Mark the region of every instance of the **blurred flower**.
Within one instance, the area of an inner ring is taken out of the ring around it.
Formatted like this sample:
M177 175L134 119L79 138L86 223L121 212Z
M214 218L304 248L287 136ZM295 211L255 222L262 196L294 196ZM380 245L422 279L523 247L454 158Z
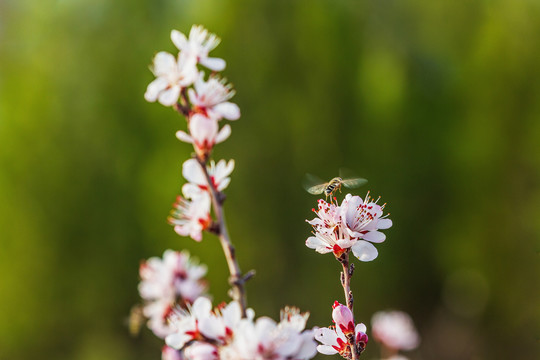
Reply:
M147 325L150 330L158 337L163 339L164 338L173 332L174 329L170 326L168 319L173 312L174 306L174 301L167 299L158 299L153 301L148 301L145 305L143 309L143 314L148 320Z
M297 331L301 331L305 329L306 324L309 317L309 312L301 313L299 309L295 307L288 307L288 306L280 311L280 320L279 327L291 327L297 330Z
M312 358L316 353L316 345L311 331L304 331L307 315L295 310L290 311L284 316L279 324L266 316L254 321L254 310L248 309L246 318L241 318L241 312L239 304L233 301L227 305L212 310L210 300L201 297L195 301L189 311L179 310L171 318L171 324L175 329L174 333L166 337L166 341L168 345L176 349L184 349L185 359L207 360L219 359L242 360L267 359L286 360L296 359L300 360Z
M206 291L206 285L204 280L207 270L206 266L200 265L192 259L187 251L181 252L166 250L163 255L163 259L157 257L153 257L142 263L139 270L141 281L139 285L139 292L145 303L143 310L144 316L149 319L148 326L158 337L164 337L171 332L168 322L168 318L175 304L184 304L192 302Z
M195 341L195 342L189 345L184 352L186 359L195 360L218 360L219 356L217 347L208 343L204 342Z
M192 306L188 307L188 310L178 309L170 318L171 325L174 329L173 333L166 337L166 344L171 347L180 350L182 350L187 343L191 341L203 340L205 339L199 328L199 322L205 318L209 317L212 309L210 300L204 297L197 298Z
M231 135L231 129L229 125L225 125L220 131L219 129L217 120L212 119L200 114L193 114L189 121L189 134L181 130L176 132L176 137L180 140L185 142L194 144L194 148L199 156L206 158L215 144L225 141Z
M191 257L187 251L179 252L171 250L166 250L163 255L163 259L157 257L153 257L142 263L139 271L141 279L139 286L139 291L142 298L146 300L153 300L162 299L175 300L177 296L181 297L184 302L192 302L206 291L206 286L203 277L206 275L207 269L205 265L200 265Z
M391 349L398 350L411 350L417 347L420 341L420 339L413 322L411 318L407 313L400 311L390 311L386 312L382 311L374 314L371 320L373 338L378 342Z
M312 358L316 353L316 344L313 340L313 334L311 330L303 331L283 322L278 324L273 320L267 317L261 317L254 322L244 318L239 324L235 332L234 340L228 349L223 350L228 359L248 360L257 359L271 359L282 360L295 359L300 360Z
M195 159L188 159L183 163L182 170L182 175L190 182L183 185L182 190L185 197L190 198L195 198L206 195L209 191L207 179L199 162ZM218 191L223 191L231 181L229 176L232 172L235 164L233 159L227 162L225 160L221 160L216 164L212 159L207 166L207 171L213 186Z
M178 197L170 216L168 218L169 224L173 225L176 233L182 236L190 236L193 240L200 241L202 240L202 231L207 229L211 225L212 221L210 214L210 198L205 196L196 198L190 201L186 200L179 196Z
M193 58L202 65L214 71L221 71L225 68L226 64L224 60L219 58L212 58L208 57L209 52L215 48L220 43L220 39L215 35L210 33L204 27L195 25L191 28L188 39L183 33L176 30L172 30L171 35L171 39L176 47L185 54Z
M225 83L227 81L211 76L205 83L204 78L204 73L201 73L194 85L194 89L189 89L188 92L189 98L194 107L194 111L199 112L206 116L216 120L223 118L230 120L237 120L240 116L240 109L236 104L226 101L234 96L234 91L230 85Z
M158 101L165 106L171 106L177 103L182 89L192 84L198 78L198 72L195 59L181 54L180 53L177 60L172 54L165 52L158 52L155 57L153 63L152 71L157 78L149 84L144 96L147 101L152 102Z
M184 357L183 357L181 352L166 345L162 348L162 360L184 360Z

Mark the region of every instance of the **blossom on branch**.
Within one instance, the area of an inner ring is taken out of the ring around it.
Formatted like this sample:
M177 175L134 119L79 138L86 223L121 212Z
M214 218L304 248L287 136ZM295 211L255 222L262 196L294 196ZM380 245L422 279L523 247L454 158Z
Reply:
M197 159L187 159L182 166L182 175L190 182L183 185L182 190L185 197L190 198L196 198L207 195L210 189L206 176ZM212 159L207 166L207 172L214 188L218 191L222 191L227 187L230 182L230 175L234 168L234 160L230 160L227 162L224 160L220 160L217 164Z
M332 317L335 325L327 328L320 328L315 330L315 339L321 343L317 348L318 352L327 355L331 355L338 354L346 359L352 359L352 351L356 351L359 356L364 350L368 341L368 337L366 334L366 326L361 323L355 326L352 312L345 306L336 301L333 306L333 310ZM354 345L350 342L354 338Z
M194 241L202 241L202 231L208 229L212 223L212 220L210 214L210 198L205 196L196 198L190 201L178 196L170 215L168 219L169 224L173 225L176 233L182 236L190 236Z
M332 252L337 257L348 251L352 251L353 255L362 261L372 261L379 255L373 243L379 243L385 241L385 235L380 230L392 227L392 221L383 216L383 206L378 205L377 201L373 202L368 194L365 199L347 194L341 205L329 203L321 199L318 202L318 209L314 211L317 217L306 222L313 226L314 234L306 240L306 246L315 250L320 253L327 253Z
M188 89L189 98L194 107L193 110L218 121L223 118L230 120L237 120L240 116L240 110L237 105L228 101L235 93L230 84L226 84L226 80L211 76L205 83L204 78L204 73L201 72L200 76L194 84L194 89Z
M151 70L157 78L149 84L144 95L145 99L150 102L158 101L165 106L171 106L177 103L182 89L192 84L198 77L198 72L195 59L179 53L177 60L172 54L163 51L156 54Z
M294 309L285 311L286 315L282 315L282 320L278 323L268 317L262 317L254 321L254 310L248 309L246 318L242 318L239 304L235 301L212 310L210 301L204 297L196 300L189 311L178 310L171 318L171 324L176 330L166 338L167 345L179 350L183 350L186 359L201 360L205 359L242 360L266 359L285 360L302 360L312 358L316 353L316 344L313 339L312 330L304 332L307 316Z
M224 126L219 130L218 122L201 114L195 114L190 117L188 126L189 130L189 134L180 130L176 132L176 137L180 140L188 143L192 143L197 154L204 159L209 155L215 145L224 141L231 135L231 129L228 124Z
M139 270L141 281L139 285L139 292L141 297L145 302L143 309L143 314L148 320L148 327L159 337L163 338L171 332L167 319L172 312L174 306L192 303L198 297L206 291L206 281L204 280L207 270L206 266L198 264L196 260L192 259L187 251L181 252L166 250L163 255L163 259L157 257L153 257L141 263Z
M226 63L222 58L212 58L208 57L209 52L215 48L220 43L220 39L214 34L210 33L203 27L199 25L193 25L190 31L188 39L183 33L176 30L172 30L171 35L171 39L174 44L181 52L194 59L202 65L213 71L220 71L224 70Z

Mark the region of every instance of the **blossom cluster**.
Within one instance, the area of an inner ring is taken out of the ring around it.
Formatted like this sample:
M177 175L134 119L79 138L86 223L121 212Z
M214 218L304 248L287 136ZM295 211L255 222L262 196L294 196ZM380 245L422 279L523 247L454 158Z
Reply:
M156 78L148 86L143 97L150 102L158 102L177 111L186 118L187 128L176 132L177 139L193 145L194 155L182 164L182 175L188 181L182 187L168 219L177 234L201 242L204 230L218 234L229 269L232 301L213 308L211 302L206 296L205 267L193 261L186 252L165 251L163 258L152 258L141 264L139 291L144 301L142 312L147 319L149 328L166 343L162 350L162 360L308 360L318 352L329 355L337 354L348 360L357 360L367 345L366 325L355 322L353 314L353 299L350 285L354 267L349 261L349 252L362 261L372 261L379 255L373 243L382 243L386 237L380 230L391 228L392 222L383 212L385 205L380 205L367 194L365 198L347 194L340 205L334 197L330 203L321 199L315 212L316 217L308 222L313 228L313 235L306 240L306 245L320 253L333 253L343 267L341 283L345 292L347 306L335 301L332 312L333 326L306 330L308 315L295 308L284 308L279 323L267 317L255 318L255 312L246 305L244 282L251 276L241 273L224 221L222 205L224 198L223 192L231 181L230 176L235 166L234 160L212 160L211 156L215 146L229 138L232 127L223 120L237 120L240 116L240 108L229 100L236 94L229 83L217 73L226 68L224 59L208 56L221 40L201 26L193 26L188 37L176 30L171 31L171 40L178 50L177 55L162 51L155 55L151 69ZM392 349L410 347L415 338L402 327L395 335L380 319L373 324L375 340ZM325 194L330 196L346 182L336 177L340 182L323 185ZM210 75L206 75L202 68L210 70Z
M198 264L186 251L178 252L171 250L165 250L163 258L153 257L141 263L139 270L141 281L139 285L139 294L144 301L143 314L148 320L148 326L159 338L164 338L172 332L168 319L175 307L191 304L200 296L206 292L206 284L204 277L207 271L206 266Z
M372 261L378 256L378 252L373 243L382 243L386 238L385 234L379 231L392 227L392 221L383 215L384 205L377 205L378 199L373 201L368 193L364 199L358 196L347 194L340 205L320 199L318 203L318 208L313 210L318 217L306 222L313 226L314 234L306 240L306 246L322 254L331 252L338 258L344 253L351 250L354 256L363 261Z
M170 325L174 328L174 332L166 337L166 343L169 348L181 351L186 359L201 360L256 360L260 359L291 360L302 360L312 358L316 353L316 344L313 340L312 330L305 330L308 314L302 314L296 309L287 309L282 312L281 322L277 323L268 317L261 317L255 320L254 310L248 309L246 318L242 318L239 304L233 301L213 309L210 300L204 297L199 297L188 310L178 310L170 317Z
M315 339L322 344L316 347L320 353L328 355L338 354L346 359L353 359L353 350L358 354L362 353L367 345L368 339L366 326L361 322L355 326L354 319L352 312L347 306L343 305L336 301L333 306L332 318L335 326L324 328L315 329Z
M230 175L234 168L234 160L227 161L221 159L217 164L212 160L206 167L206 172L212 184L209 184L204 170L197 159L187 159L182 166L182 174L189 182L183 185L182 190L184 197L178 196L168 219L169 223L174 226L175 232L182 236L188 236L197 241L202 241L202 232L210 228L212 224L211 211L211 201L210 186L221 192L227 187L230 181Z
M193 26L188 37L176 30L171 31L171 40L179 51L177 57L165 51L157 53L154 59L152 69L156 79L148 85L144 98L151 102L157 101L166 106L172 106L186 116L187 124L187 131L180 130L176 132L176 137L181 141L193 144L197 158L187 160L182 167L182 174L189 182L182 187L182 196L178 196L168 221L180 236L189 236L197 241L201 241L203 231L212 227L211 210L211 187L220 192L226 188L230 181L229 176L234 168L234 160L206 163L215 145L226 140L231 135L231 127L227 124L220 128L221 119L236 120L240 117L240 111L237 105L228 101L234 94L232 87L216 73L225 69L226 64L224 59L209 57L209 52L219 44L220 39L201 26ZM199 69L199 65L214 71L206 80L205 73ZM207 167L206 172L202 167Z
M187 117L189 132L179 131L175 134L179 140L193 144L196 152L202 159L206 159L211 151L214 145L227 139L231 133L230 125L226 125L219 129L219 121L224 118L228 120L237 120L240 116L240 111L237 105L228 101L234 94L231 85L214 73L225 69L226 64L223 59L209 57L209 52L219 44L220 40L217 36L211 34L201 26L193 26L188 37L176 30L171 31L171 40L180 52L176 56L164 51L157 53L154 59L152 69L156 79L148 85L145 95L146 100L152 102L157 101L166 106L173 106ZM215 72L205 80L205 73L199 69L197 65L203 66Z

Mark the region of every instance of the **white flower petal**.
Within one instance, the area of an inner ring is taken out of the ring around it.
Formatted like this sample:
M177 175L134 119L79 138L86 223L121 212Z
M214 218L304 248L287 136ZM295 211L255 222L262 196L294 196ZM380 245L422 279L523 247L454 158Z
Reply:
M239 106L235 104L230 102L223 102L225 103L216 104L218 105L214 106L213 111L214 111L220 115L220 117L224 117L226 119L231 120L235 120L239 119L240 115L240 111Z
M391 220L389 219L379 219L377 223L377 228L380 229L386 229L390 228L393 225Z
M173 86L171 88L161 92L159 95L158 100L160 103L166 106L171 106L175 104L178 100L180 93L180 87L178 86Z
M201 189L198 185L190 183L185 183L182 187L182 192L185 198L190 199L198 199L202 196L208 195L208 194L205 190Z
M155 75L159 77L163 76L165 77L172 73L176 72L176 67L177 65L175 57L171 54L163 51L156 54L154 58L153 65L153 71Z
M353 253L355 257L356 257L361 261L365 262L374 260L378 256L378 252L374 245L366 241L358 240L351 248Z
M201 64L211 70L216 71L221 71L225 69L226 65L226 61L220 58L203 58L199 60Z
M333 355L338 353L338 351L332 347L327 345L318 345L317 347L317 351L322 354L327 355Z
M191 340L191 337L182 333L173 333L175 334L168 335L165 339L166 344L171 347L175 349L180 349L185 345L187 341Z
M363 323L360 323L356 325L355 330L356 333L365 333L367 332L367 328L366 327Z
M377 231L370 231L362 236L363 239L374 243L379 243L384 242L384 241L386 237L384 233Z
M321 253L325 253L332 252L332 248L328 248L327 244L317 237L309 237L306 241L305 245L309 248L314 249L318 252Z
M199 185L206 185L208 184L202 168L198 161L195 159L188 159L183 163L182 168L182 174L186 180L192 183Z
M166 89L168 85L168 83L166 79L161 77L158 77L149 84L146 91L144 95L145 99L150 102L154 102L156 101L158 97L160 92Z
M331 345L338 345L337 339L337 335L335 331L328 328L320 328L315 330L314 331L314 338L318 341L324 344Z
M224 126L223 127L218 133L215 140L215 144L220 143L226 140L231 134L231 128L228 124Z
M186 49L188 43L187 39L184 34L176 30L172 30L171 33L171 39L173 43L179 50L183 50Z
M193 138L185 132L180 130L176 132L176 137L180 140L187 143L193 143Z
M299 359L310 359L314 357L317 352L316 344L313 340L313 335L312 331L306 331L300 335L302 340L301 345L294 357L294 358Z
M208 298L204 297L200 297L195 300L195 301L192 306L191 310L191 314L197 318L200 318L207 317L210 313L212 309L212 305L210 300Z
M230 178L226 178L219 182L218 191L222 191L222 190L226 189L229 184L231 180Z

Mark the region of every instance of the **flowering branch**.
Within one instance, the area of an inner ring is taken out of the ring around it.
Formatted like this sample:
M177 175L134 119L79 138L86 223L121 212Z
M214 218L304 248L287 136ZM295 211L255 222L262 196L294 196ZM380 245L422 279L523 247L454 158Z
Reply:
M215 162L211 157L214 146L226 140L231 135L231 127L222 120L236 120L241 116L239 107L228 100L234 96L233 87L217 74L227 66L223 59L208 56L221 40L201 26L193 26L188 37L173 29L171 39L180 52L176 56L162 50L154 58L152 71L156 77L147 87L144 99L170 107L186 118L187 130L176 131L176 138L193 145L195 154L182 164L182 174L188 182L184 184L168 220L176 233L200 242L205 231L218 235L228 267L231 302L214 308L206 295L206 267L191 260L188 254L166 250L162 259L152 258L141 265L139 290L144 303L137 313L149 320L148 325L158 337L165 339L166 345L162 351L162 360L247 360L260 359L307 360L315 356L316 351L329 355L338 354L348 360L358 360L367 344L366 326L354 320L351 281L355 266L348 260L351 253L361 261L372 261L379 255L374 245L385 241L385 235L380 230L392 227L392 221L382 214L385 205L381 206L367 194L364 199L347 193L341 204L331 195L342 186L357 187L364 180L335 178L328 183L310 187L309 192L315 194L323 193L331 198L330 202L319 200L315 218L307 222L313 226L313 235L307 239L306 245L320 253L332 253L342 267L340 278L345 297L345 306L335 300L332 313L334 326L305 330L308 314L287 306L282 312L279 324L266 316L256 319L253 309L247 308L245 283L254 275L254 271L242 274L227 228L223 206L225 199L224 190L230 182L230 175L234 169L234 160ZM199 66L212 70L207 78Z
M243 276L236 258L235 249L230 239L225 221L225 217L222 205L225 199L225 195L216 189L212 180L207 170L206 161L196 155L196 158L203 172L208 183L213 206L216 219L217 227L216 231L221 243L228 266L230 274L229 283L232 287L232 292L231 297L240 304L242 317L246 317L246 301L245 282L253 276L253 272L248 273L247 276Z

